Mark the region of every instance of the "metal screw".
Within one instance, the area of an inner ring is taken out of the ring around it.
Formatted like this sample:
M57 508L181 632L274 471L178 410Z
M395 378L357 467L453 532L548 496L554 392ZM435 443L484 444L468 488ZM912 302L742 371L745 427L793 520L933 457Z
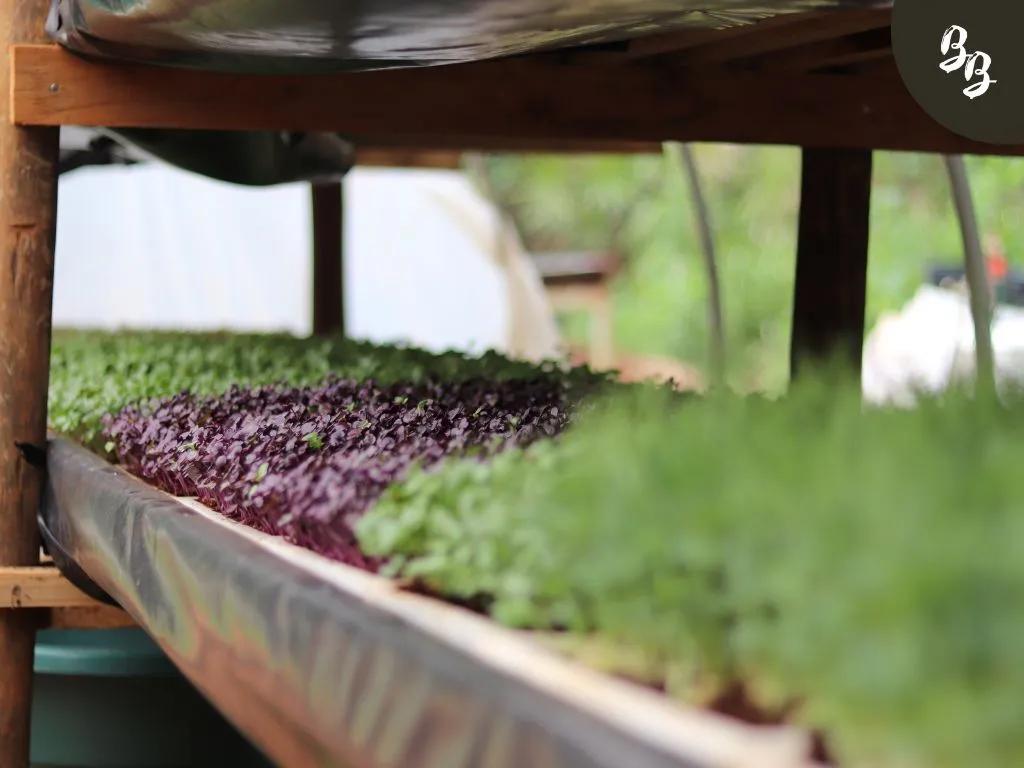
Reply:
M59 86L56 82L50 84L48 88L49 92L53 93L57 93L58 92L60 87Z

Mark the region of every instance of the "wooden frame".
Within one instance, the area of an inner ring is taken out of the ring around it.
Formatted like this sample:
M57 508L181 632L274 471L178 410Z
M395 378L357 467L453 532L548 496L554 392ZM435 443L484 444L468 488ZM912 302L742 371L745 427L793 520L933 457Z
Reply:
M604 281L590 284L570 284L552 285L547 287L548 297L553 309L557 312L585 311L588 317L590 339L588 345L589 350L587 364L597 370L606 370L613 367L615 362L615 350L613 322L612 297L610 288Z
M616 252L571 252L567 253L537 253L533 254L553 310L557 313L583 310L587 314L590 334L588 364L599 370L611 368L614 364L615 353L611 285L611 280L621 267L621 259Z
M797 262L794 295L791 353L791 374L797 376L802 361L827 359L837 354L856 371L860 369L865 323L872 170L872 152L864 149L829 150L804 148L802 160L802 193L799 213Z
M313 243L312 294L312 335L320 336L345 333L344 269L344 181L311 185L312 238Z
M12 54L11 112L17 124L232 129L331 130L416 146L448 142L466 150L515 150L579 142L730 142L978 154L1022 155L1024 146L995 146L963 139L937 124L915 103L903 85L890 54L879 53L865 72L822 71L811 56L795 71L792 59L782 71L741 68L723 53L686 59L687 50L656 66L644 60L602 65L599 70L579 64L527 58L444 67L308 77L244 76L84 61L49 45L15 46ZM744 48L752 68L764 54L763 45Z
M863 331L863 272L866 261L871 149L970 154L1024 155L1024 146L989 146L954 135L927 116L905 90L892 59L888 9L786 15L730 30L699 30L647 37L609 50L558 51L507 60L433 68L312 77L255 77L80 60L49 44L43 31L46 3L0 0L1 83L9 95L0 106L0 297L0 377L0 578L30 597L33 610L0 609L0 763L7 768L27 768L33 643L38 609L48 605L50 623L61 626L122 621L120 613L84 603L51 569L39 569L35 519L44 474L37 452L45 440L55 221L57 125L226 129L336 130L372 147L418 147L438 150L583 151L650 151L663 140L774 144L818 148L805 153L794 335L800 349L816 355L841 339L855 352ZM814 296L838 297L832 309ZM857 233L851 240L843 232L850 225Z
M13 125L9 100L0 102L0 241L0 395L0 567L24 567L38 564L39 538L36 522L44 481L43 448L45 444L51 327L59 131L55 128L20 129ZM0 735L0 764L14 768L28 768L35 631L37 618L31 611L0 609ZM40 42L45 39L43 24L46 7L43 3L0 0L0 47L22 42ZM0 64L0 87L10 88L13 79L9 59Z
M0 567L0 591L4 608L12 609L96 607L102 605L81 591L67 580L56 567L51 565L28 567Z
M5 566L0 568L0 610L20 613L23 617L30 615L35 621L36 628L79 629L119 628L136 626L134 621L123 609L101 603L84 593L64 577L58 569L50 563L37 566L19 567Z
M461 166L461 152L445 149L413 149L402 147L386 147L372 146L356 148L355 166L386 168L455 169Z

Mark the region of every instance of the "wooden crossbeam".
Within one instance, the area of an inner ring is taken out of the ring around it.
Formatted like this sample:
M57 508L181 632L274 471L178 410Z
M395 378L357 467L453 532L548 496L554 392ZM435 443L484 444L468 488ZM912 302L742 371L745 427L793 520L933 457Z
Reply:
M836 74L685 72L637 64L603 69L600 79L584 67L540 65L527 59L415 69L307 77L265 77L217 74L180 69L86 62L50 45L13 47L12 112L18 124L213 129L334 130L347 134L429 147L431 141L457 142L463 149L500 150L503 145L581 140L659 142L667 140L867 148L945 153L1023 155L1024 147L984 144L959 137L932 120L909 96L894 66L869 77Z
M117 607L96 604L89 606L63 607L51 608L41 622L43 627L51 629L109 629L135 627L136 623L128 613Z
M679 30L647 36L630 41L626 54L626 58L637 59L648 58L678 52L697 47L710 42L724 43L757 34L762 34L768 30L788 27L796 23L826 14L817 11L804 13L785 13L770 15L765 18L752 23L721 27L695 28Z
M879 58L874 58L858 62L855 66L855 71L859 76L892 80L900 77L895 60L892 56L886 56ZM815 69L816 73L827 73L841 71L847 71L847 67L841 64L834 67L821 66Z
M39 614L36 628L63 629L99 629L122 628L137 626L132 617L119 607L103 604L86 595L69 582L53 565L50 556L40 555L40 566L28 567L1 567L0 573L0 610L31 609Z
M377 147L359 147L356 151L356 165L370 167L393 168L415 168L456 169L461 166L461 153L457 151L438 149L412 149Z
M745 61L744 64L765 71L809 72L833 67L846 66L892 57L891 29L887 26L851 35L803 45L776 52Z
M63 608L95 607L103 605L82 592L63 576L57 568L50 566L26 567L6 567L0 567L0 609Z
M796 47L821 42L889 26L891 21L891 8L878 9L830 11L767 27L765 21L754 25L749 34L734 36L727 39L711 38L701 44L673 54L671 58L674 65L687 67L721 65L752 57L775 53Z
M398 137L385 135L361 136L347 133L346 138L354 142L367 157L388 152L396 152L399 158L421 153L429 158L437 157L439 167L445 159L464 152L489 150L528 154L546 154L573 155L642 154L661 155L663 144L659 141L638 141L607 139L567 138L493 137L481 136L467 142L464 135L443 135L421 136L404 133ZM377 164L361 161L360 164Z

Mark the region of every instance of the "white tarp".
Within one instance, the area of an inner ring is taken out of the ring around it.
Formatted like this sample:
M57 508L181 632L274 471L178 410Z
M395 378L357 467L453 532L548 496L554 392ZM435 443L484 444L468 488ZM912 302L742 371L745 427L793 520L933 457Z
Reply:
M911 301L898 312L883 315L865 342L862 372L862 389L865 401L871 404L911 407L920 394L936 395L946 390L952 382L973 380L976 371L974 332L968 297L959 291L927 285L921 287ZM1024 309L1000 304L995 313L991 332L996 366L996 377L1000 390L1005 392L1007 388L1024 386Z
M310 332L311 230L310 191L306 184L257 189L223 184L155 163L140 166L85 168L60 179L54 310L54 323L61 327L214 329ZM557 356L560 339L540 278L514 232L500 227L496 209L476 192L462 174L454 171L357 168L346 178L345 247L346 323L351 336L382 342L405 341L431 349L496 350L533 360Z

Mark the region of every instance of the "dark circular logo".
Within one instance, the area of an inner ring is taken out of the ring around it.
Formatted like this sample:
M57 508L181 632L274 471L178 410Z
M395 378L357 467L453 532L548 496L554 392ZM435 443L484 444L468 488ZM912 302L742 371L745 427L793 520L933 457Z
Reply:
M1016 0L894 0L891 25L893 53L901 76L912 97L931 117L948 129L969 139L994 144L1024 144L1024 5Z

